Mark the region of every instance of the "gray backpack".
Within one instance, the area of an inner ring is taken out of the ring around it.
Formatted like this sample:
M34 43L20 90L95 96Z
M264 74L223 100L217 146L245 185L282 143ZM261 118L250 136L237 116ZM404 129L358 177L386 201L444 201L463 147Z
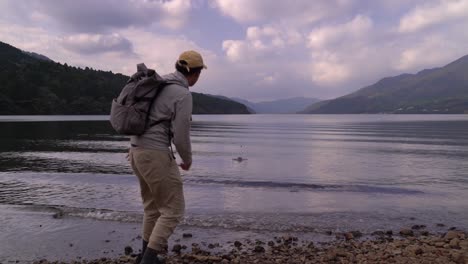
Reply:
M130 135L140 135L144 133L147 128L165 121L165 120L150 123L150 111L154 102L160 93L168 83L164 81L162 77L153 70L148 68L142 63L137 65L137 72L129 79L118 97L112 101L110 117L110 122L112 126L119 134Z

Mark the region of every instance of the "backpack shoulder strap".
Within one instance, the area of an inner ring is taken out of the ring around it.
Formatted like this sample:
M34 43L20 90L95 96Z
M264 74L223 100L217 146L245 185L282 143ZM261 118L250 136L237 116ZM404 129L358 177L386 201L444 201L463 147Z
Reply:
M165 81L161 81L158 85L157 89L158 89L155 94L151 99L150 105L149 105L148 109L148 113L146 117L146 123L148 124L148 128L152 127L165 121L169 121L170 122L172 120L164 120L166 119L150 122L150 112L154 103L159 96L162 91L169 83Z

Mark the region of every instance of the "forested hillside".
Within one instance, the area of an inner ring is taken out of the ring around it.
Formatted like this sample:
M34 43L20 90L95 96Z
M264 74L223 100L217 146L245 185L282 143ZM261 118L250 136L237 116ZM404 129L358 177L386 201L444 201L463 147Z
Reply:
M107 71L95 70L87 67L83 69L54 62L42 55L22 51L10 45L0 42L0 115L46 115L69 114L84 114L88 115L101 114L109 114L111 100L118 95L127 80L128 76ZM194 114L244 114L249 113L244 105L220 99L215 100L206 95L194 93Z

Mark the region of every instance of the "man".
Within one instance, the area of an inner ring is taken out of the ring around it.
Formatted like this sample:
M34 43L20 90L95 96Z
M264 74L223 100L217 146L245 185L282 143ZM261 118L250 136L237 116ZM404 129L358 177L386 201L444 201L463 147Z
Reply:
M170 84L166 86L153 104L150 114L150 121L164 121L150 127L143 135L131 137L131 147L129 155L132 168L139 181L144 208L143 231L143 246L142 253L136 263L147 264L165 263L163 257L167 252L168 239L184 215L185 206L182 181L179 169L172 152L169 148L171 144L171 137L173 133L173 142L182 160L180 167L184 170L190 170L192 159L190 135L190 126L192 110L192 98L189 88L197 82L202 70L206 67L200 54L195 51L184 51L175 64L176 72L162 77Z

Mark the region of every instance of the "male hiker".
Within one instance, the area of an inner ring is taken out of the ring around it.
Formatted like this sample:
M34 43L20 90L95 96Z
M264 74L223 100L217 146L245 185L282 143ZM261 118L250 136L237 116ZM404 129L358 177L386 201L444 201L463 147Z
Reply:
M163 77L170 84L165 87L155 101L150 111L150 120L157 121L165 120L153 126L139 136L132 136L129 156L132 168L139 180L144 209L143 230L143 244L142 253L136 263L147 264L153 264L164 263L164 256L167 252L168 239L184 215L185 204L181 177L178 166L170 149L171 137L178 153L183 161L178 165L184 170L190 170L192 159L190 135L190 126L192 110L192 97L188 88L197 82L202 69L207 69L200 54L195 51L185 51L179 57L175 65L176 71Z

